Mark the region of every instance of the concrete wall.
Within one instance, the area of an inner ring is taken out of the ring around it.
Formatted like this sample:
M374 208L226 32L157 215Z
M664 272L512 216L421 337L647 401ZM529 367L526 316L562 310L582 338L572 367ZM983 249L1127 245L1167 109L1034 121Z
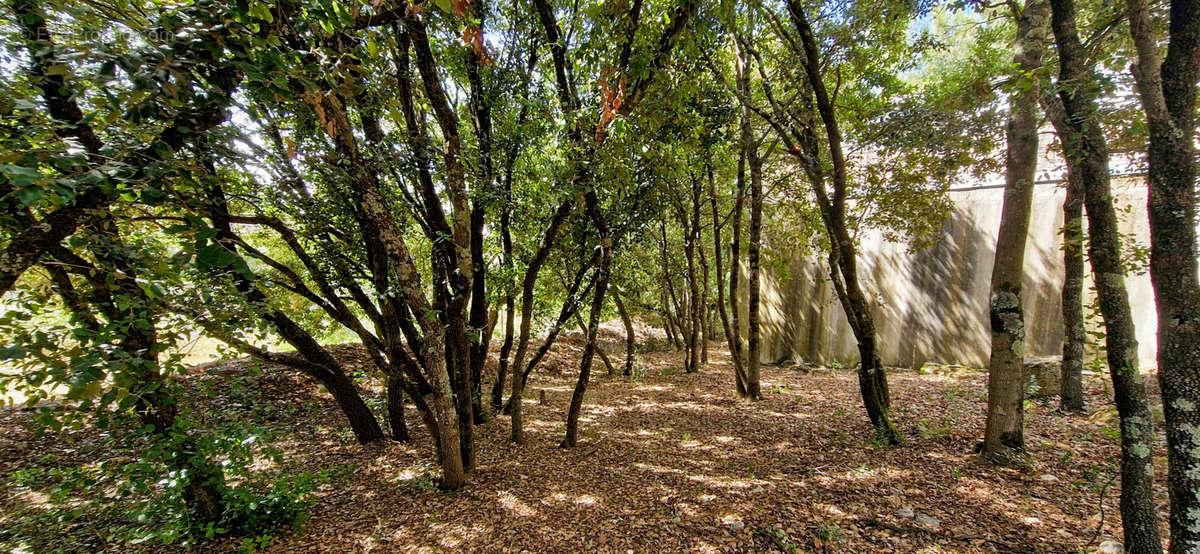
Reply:
M935 245L911 252L906 245L884 241L878 233L869 232L862 237L858 260L862 283L873 302L882 360L888 365L916 367L926 362L957 363L974 367L986 367L990 348L987 313L996 234L999 228L1003 189L991 188L950 193L954 208ZM810 254L793 258L787 271L765 271L762 288L762 361L767 362L795 359L824 363L836 360L847 365L858 361L856 342L827 278L828 266ZM1027 355L1061 355L1062 323L1060 299L1063 274L1060 232L1065 191L1054 185L1036 186L1025 265L1024 303L1027 328ZM1155 366L1155 319L1153 295L1148 275L1129 275L1127 282L1139 343L1139 357L1144 368ZM1115 200L1119 208L1131 208L1121 216L1123 230L1145 246L1149 244L1145 184L1139 179L1114 181ZM1085 304L1091 300L1089 267L1085 284Z

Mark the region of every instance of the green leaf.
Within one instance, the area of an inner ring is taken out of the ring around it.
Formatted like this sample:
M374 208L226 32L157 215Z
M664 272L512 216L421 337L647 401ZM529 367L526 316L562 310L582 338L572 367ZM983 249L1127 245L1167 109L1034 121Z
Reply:
M41 187L35 186L21 188L15 193L19 201L26 206L31 206L38 202L44 196L45 192Z
M167 292L164 287L157 283L153 283L148 286L143 288L147 296L152 299L162 298L162 297L166 296Z
M142 191L141 190L140 198L143 203L150 205L158 205L165 201L167 195L161 190L154 188L148 188Z
M197 250L197 262L202 268L211 267L226 267L237 261L238 257L229 252L219 245L215 244L210 244Z

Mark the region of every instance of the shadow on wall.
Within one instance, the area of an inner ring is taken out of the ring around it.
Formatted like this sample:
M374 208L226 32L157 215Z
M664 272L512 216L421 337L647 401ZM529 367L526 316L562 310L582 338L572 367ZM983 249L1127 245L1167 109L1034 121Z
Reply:
M884 241L878 232L863 233L858 260L863 287L872 299L882 360L888 365L918 367L927 362L953 363L986 368L990 350L987 308L994 260L995 238L1000 223L1003 189L983 189L950 193L954 208L935 244L912 252L907 245ZM856 341L828 280L828 267L823 258L810 254L793 258L787 271L764 271L762 282L762 360L767 363L799 358L810 362L854 364L858 361ZM1030 356L1061 355L1062 328L1061 297L1063 274L1061 226L1064 191L1050 184L1035 189L1026 254L1023 296L1027 329L1026 353ZM1155 319L1153 295L1147 275L1131 275L1127 281L1140 346L1139 355L1143 368L1155 365ZM1148 243L1144 184L1139 180L1113 181L1117 206L1133 208L1123 216L1122 231L1144 245ZM1085 289L1084 302L1090 302L1094 294ZM1086 274L1085 288L1090 290L1091 274Z

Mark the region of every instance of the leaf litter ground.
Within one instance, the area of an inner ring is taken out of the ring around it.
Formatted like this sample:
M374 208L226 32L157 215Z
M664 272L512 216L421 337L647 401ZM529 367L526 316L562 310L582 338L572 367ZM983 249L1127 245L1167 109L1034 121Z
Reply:
M558 449L580 349L579 335L565 337L529 384L524 407L527 439L523 446L508 443L508 417L498 416L476 430L479 464L468 488L451 494L437 490L430 440L409 406L413 443L357 446L328 395L303 377L268 367L263 374L245 370L245 359L206 364L187 377L187 387L208 391L200 408L216 420L249 418L276 431L286 464L294 471L332 470L333 477L319 487L309 518L300 531L275 537L268 549L281 552L677 552L1073 552L1093 550L1102 540L1119 540L1116 421L1104 381L1094 375L1086 379L1088 414L1060 414L1053 399L1029 402L1026 413L1031 462L1024 468L1001 467L978 461L971 451L983 427L986 375L952 366L921 373L901 369L889 372L895 423L905 436L903 444L887 449L871 442L853 370L764 366L761 403L736 400L726 351L712 344L710 364L697 374L682 373L682 352L660 351L639 354L639 377L606 376L599 362L584 405L579 447ZM54 464L69 464L91 442L103 440L99 433L79 432L73 442L33 438L24 428L29 413L11 409L0 413L5 447L0 455L1 495L8 500L0 511L0 530L38 508L39 491L13 483L13 472L57 452ZM351 369L370 363L358 347L342 346L334 350ZM204 544L205 550L235 550L236 539ZM1155 455L1161 490L1165 464L1161 439ZM611 339L604 344L616 363L621 348ZM379 404L383 391L368 385L369 400ZM121 545L97 543L95 547L122 550Z

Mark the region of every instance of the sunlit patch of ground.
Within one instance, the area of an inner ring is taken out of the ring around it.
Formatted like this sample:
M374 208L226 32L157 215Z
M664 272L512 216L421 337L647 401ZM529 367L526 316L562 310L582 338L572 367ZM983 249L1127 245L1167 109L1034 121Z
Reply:
M299 376L272 372L260 377L231 373L195 375L194 380L216 385L233 380L252 380L255 388L273 393L239 401L218 386L222 405L267 402L276 419L263 422L281 432L285 462L300 470L343 469L333 482L322 485L308 522L297 535L275 537L270 549L282 552L319 551L742 552L792 548L813 552L1071 552L1084 550L1121 533L1116 513L1118 486L1109 486L1118 452L1103 381L1089 376L1089 415L1060 415L1054 402L1031 402L1026 413L1033 465L1023 471L976 462L971 449L983 431L985 375L973 371L928 376L899 370L889 374L895 422L906 438L902 445L886 449L872 443L853 371L763 368L763 402L737 401L726 353L713 344L711 363L699 374L682 373L680 352L651 352L640 355L645 372L635 380L607 376L599 363L584 406L578 448L558 449L573 382L574 347L560 351L550 360L557 371L534 375L523 407L528 442L519 446L508 442L508 418L501 415L477 429L479 464L469 487L451 494L436 490L431 442L410 408L414 444L356 446L325 393ZM20 412L7 412L4 439L30 445L15 457L5 453L0 469L8 473L57 442L38 442L17 429ZM233 550L234 540L205 547ZM615 362L619 357L616 343L609 344ZM0 491L8 499L15 489L7 486Z

